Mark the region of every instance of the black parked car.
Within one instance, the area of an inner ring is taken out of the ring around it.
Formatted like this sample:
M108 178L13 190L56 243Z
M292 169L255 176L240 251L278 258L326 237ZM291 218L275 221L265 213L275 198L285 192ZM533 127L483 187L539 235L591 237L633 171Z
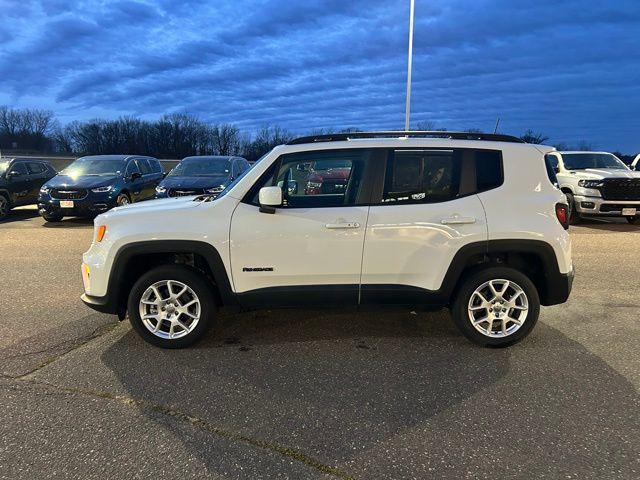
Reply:
M42 185L55 176L57 172L51 164L45 160L28 158L12 158L10 159L0 159L0 220L6 218L12 208L25 205L36 204L38 200L38 193Z
M59 221L65 216L75 216L92 217L113 207L153 198L156 187L165 176L160 162L156 158L133 155L98 155L79 158L41 188L38 200L39 213L48 221Z
M156 198L174 197L205 194L203 193L218 194L230 183L248 169L250 165L247 160L241 157L227 156L191 156L183 159L179 164L174 167L156 189Z

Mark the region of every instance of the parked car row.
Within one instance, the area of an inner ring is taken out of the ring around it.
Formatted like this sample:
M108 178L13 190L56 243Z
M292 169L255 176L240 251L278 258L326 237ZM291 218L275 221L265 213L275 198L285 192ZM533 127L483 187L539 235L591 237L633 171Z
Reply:
M244 158L233 156L194 156L185 158L166 175L160 161L152 157L136 155L98 155L81 157L58 173L47 160L28 158L13 158L0 161L0 220L4 219L14 207L37 204L39 213L45 220L52 222L59 221L68 216L93 217L114 207L155 198L176 197L201 194L216 195L251 166Z
M37 203L40 215L49 222L59 221L66 216L93 217L114 207L149 199L201 195L217 195L251 166L244 158L235 156L187 156L166 175L160 162L153 157L134 155L100 155L79 158L59 173L45 159L17 158L0 161L0 220L7 216L10 208ZM577 223L581 218L592 216L621 217L634 224L640 222L640 154L629 167L614 155L606 152L552 151L546 155L547 166L556 178L558 187L565 193L570 210L570 223ZM303 191L308 195L338 194L347 188L348 169L343 165L329 165L320 160L299 165L286 180L288 191L292 194Z

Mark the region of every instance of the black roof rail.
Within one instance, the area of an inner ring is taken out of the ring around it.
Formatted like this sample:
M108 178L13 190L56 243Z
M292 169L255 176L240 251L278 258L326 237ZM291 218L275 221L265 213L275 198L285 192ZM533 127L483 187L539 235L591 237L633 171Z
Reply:
M308 143L340 141L355 139L392 138L398 138L402 137L413 138L440 138L462 140L473 140L492 141L516 143L527 143L517 137L509 135L465 132L433 131L380 131L378 132L355 132L315 135L300 137L289 141L286 145L294 145Z

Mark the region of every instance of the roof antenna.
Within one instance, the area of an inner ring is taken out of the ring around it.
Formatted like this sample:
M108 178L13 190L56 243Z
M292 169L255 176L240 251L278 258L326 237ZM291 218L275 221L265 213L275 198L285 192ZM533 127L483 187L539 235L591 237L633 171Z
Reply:
M500 117L497 117L496 123L495 125L494 132L492 133L496 134L497 133L500 121Z

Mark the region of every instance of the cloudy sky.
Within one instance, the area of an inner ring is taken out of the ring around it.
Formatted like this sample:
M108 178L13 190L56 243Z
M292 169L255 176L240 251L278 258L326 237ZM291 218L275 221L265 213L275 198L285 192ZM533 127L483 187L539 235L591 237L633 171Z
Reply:
M210 122L229 122L248 130L275 123L298 133L321 128L402 129L404 116L409 0L270 0L148 1L0 0L0 105L47 108L56 112L59 121L128 115L152 118L171 112L191 112ZM640 0L417 0L414 51L412 122L430 121L449 130L475 128L491 132L499 115L502 133L520 134L530 128L550 136L549 143L587 141L595 147L630 153L640 151Z

